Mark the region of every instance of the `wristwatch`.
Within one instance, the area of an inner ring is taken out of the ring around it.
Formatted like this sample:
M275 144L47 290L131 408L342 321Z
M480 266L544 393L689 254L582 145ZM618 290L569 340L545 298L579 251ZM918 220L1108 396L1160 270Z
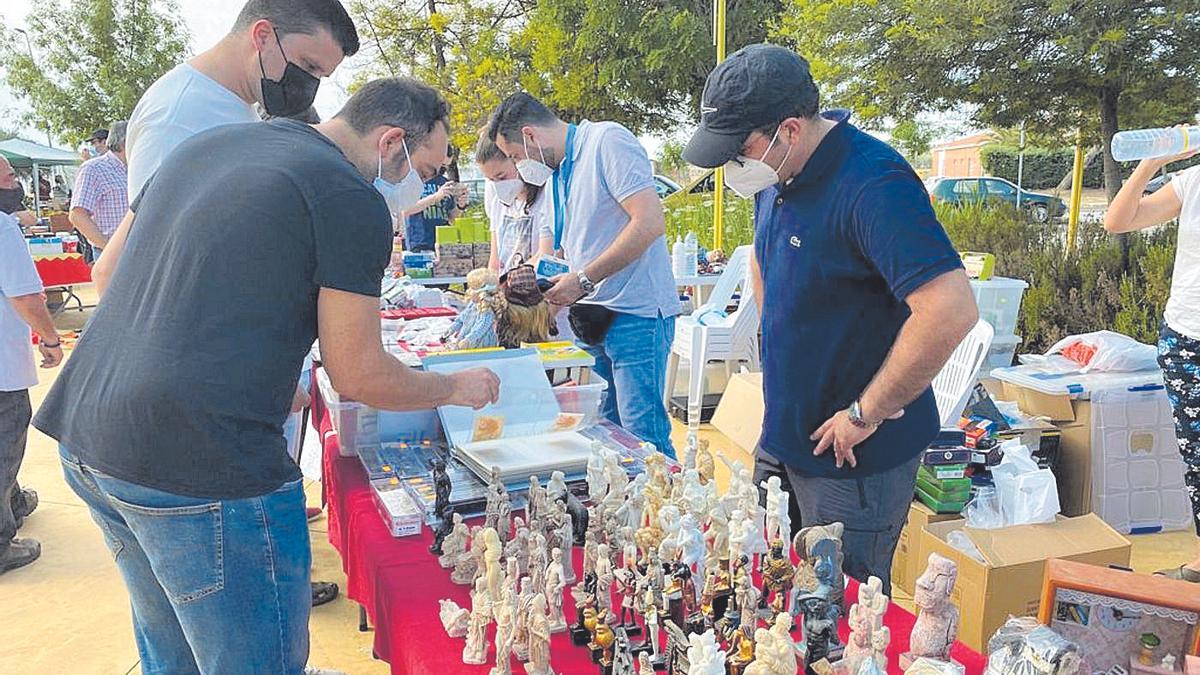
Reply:
M879 423L870 422L864 417L860 400L855 400L846 410L850 422L855 426L862 429L872 429L878 427Z
M585 271L581 270L577 272L577 278L581 288L586 296L594 292L596 288L596 284L588 277Z

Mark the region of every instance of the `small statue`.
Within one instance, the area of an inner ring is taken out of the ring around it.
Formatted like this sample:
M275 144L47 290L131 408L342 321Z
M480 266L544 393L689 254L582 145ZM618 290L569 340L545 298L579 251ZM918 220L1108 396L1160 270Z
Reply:
M479 533L483 530L475 525L469 532L466 538L467 543L463 547L454 562L454 566L451 576L452 583L463 585L470 585L474 583L478 569L477 550L481 553L483 544L479 540Z
M872 596L879 592L880 580L872 576L866 584L861 584L859 588L859 601L851 607L848 617L850 633L841 662L849 675L856 675L864 660L873 660L872 638L875 630L875 614L871 606Z
M511 592L506 592L502 600L495 606L494 617L496 624L495 640L496 656L496 665L489 671L489 675L512 675L510 654L512 650L516 617L515 598Z
M743 675L746 669L755 658L754 626L753 622L740 626L734 633L729 645L729 655L727 661L729 675Z
M484 566L489 596L493 603L500 600L502 578L503 576L500 564L502 553L502 546L498 535L495 530L486 527L481 534L484 546Z
M592 627L592 639L588 646L592 654L594 662L599 663L603 666L606 660L608 665L612 665L612 649L615 642L615 635L609 622L609 614L607 610L601 609L596 614Z
M529 553L530 548L529 539L529 529L520 524L520 518L517 518L514 526L516 527L515 534L504 546L504 554L507 559L516 559L519 571L523 574L528 573Z
M441 599L439 603L439 618L449 637L456 638L465 636L467 632L471 614L470 610L461 607L452 599Z
M443 514L450 505L450 500L452 489L452 484L447 472L447 465L444 459L438 457L433 459L432 466L432 481L434 485L435 493L434 513Z
M644 651L639 653L638 658L638 662L637 675L656 675L655 668L651 660L651 655L647 652Z
M444 570L454 567L459 556L465 551L469 537L469 529L458 512L451 512L451 529L449 533L444 539L441 546L442 552L439 558L439 564Z
M597 579L597 587L596 600L598 609L611 610L612 596L612 589L615 579L610 556L610 550L608 544L599 544L596 548L595 574Z
M781 539L776 539L771 542L771 547L763 566L762 576L763 590L759 604L759 608L766 608L769 600L777 600L781 602L790 595L792 580L796 570L784 552L784 545Z
M527 650L529 658L525 666L525 672L529 675L553 675L550 665L550 645L551 633L549 621L546 612L546 605L545 596L541 594L534 594L528 618L528 646Z
M883 675L887 673L887 649L890 644L890 628L879 622L872 631L872 658L863 660L858 671L858 675Z
M689 664L688 675L724 675L725 669L726 653L720 649L713 632L710 630L702 634L691 634L688 638L689 646L687 650L687 656Z
M910 637L910 650L900 657L901 667L907 669L916 658L926 657L942 661L950 661L950 649L956 638L959 624L959 609L952 604L950 599L957 577L957 566L953 561L936 553L931 553L925 571L915 582L914 602L919 612Z
M837 643L836 626L837 608L830 606L827 597L821 594L805 594L798 599L804 616L803 625L804 636L806 643L806 662L811 665L833 655L833 646Z
M781 540L784 544L783 553L785 558L790 559L791 525L789 506L790 497L786 491L782 490L780 476L772 475L764 482L760 484L766 492L766 535L770 541Z
M529 576L525 576L520 579L517 601L517 608L513 639L513 654L522 662L528 661L529 657L528 647L529 639L529 618L532 612L533 599L536 594L531 585Z
M634 617L637 606L637 589L639 577L636 566L636 548L630 544L624 549L622 566L614 572L618 595L621 599L619 621L618 626L629 632L640 632Z
M662 588L661 583L656 587L653 582L653 577L647 573L641 586L640 607L651 646L651 656L654 663L660 666L663 662L662 653L660 643L660 634L659 627L660 623Z
M844 586L835 585L841 576L841 571L834 568L836 557L840 543L829 539L823 539L815 544L812 549L814 560L814 570L818 583L817 592L825 595L830 605L838 610L838 616L843 615L838 601L844 601Z
M1177 660L1176 656L1172 654L1165 654L1160 663L1160 668L1167 671L1174 671Z
M812 561L812 565L815 569L813 549L819 541L826 539L833 541L831 567L833 571L833 576L830 586L839 591L833 600L833 604L838 607L840 613L845 614L844 596L839 590L845 588L845 582L842 570L843 563L842 540L845 525L836 522L828 525L807 527L797 532L793 539L793 548L799 558Z
M558 533L558 546L567 556L571 552L574 542L574 529L573 518L567 510L564 503L562 506L562 521ZM562 504L562 502L557 503Z
M607 494L608 486L604 454L605 450L601 442L593 440L586 468L587 474L588 498L594 504L598 503Z
M513 532L512 527L511 513L512 509L511 499L509 494L506 489L501 494L498 504L497 523L497 532L501 542L507 542Z
M708 440L700 440L697 451L696 460L696 467L702 483L707 485L715 480L715 465L712 453L711 453Z
M685 472L696 468L696 464L698 445L698 436L694 430L689 430L682 450L681 465Z
M544 592L547 600L550 613L550 629L552 633L564 632L568 627L563 612L563 595L566 585L564 579L562 556L562 550L555 547L551 553L551 560L545 573L545 583Z
M632 647L628 634L624 628L619 627L614 630L615 640L612 651L612 656L611 675L635 675L635 667Z
M705 579L706 554L707 550L704 538L694 516L690 513L682 516L677 534L675 539L678 550L677 554L679 561L690 568L693 572L693 578Z
M488 651L487 630L492 618L492 604L490 600L485 578L476 579L475 589L472 595L472 608L462 657L463 663L478 665L486 664Z
M532 535L529 540L528 570L534 589L545 589L545 575L549 562L547 557L548 553L547 542L545 536L539 532Z

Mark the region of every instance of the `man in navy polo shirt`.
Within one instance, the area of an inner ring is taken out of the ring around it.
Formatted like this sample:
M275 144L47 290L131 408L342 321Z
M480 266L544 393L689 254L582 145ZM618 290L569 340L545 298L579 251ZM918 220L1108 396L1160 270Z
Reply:
M756 464L756 483L777 474L792 495L792 520L804 526L844 522L844 571L857 579L878 576L889 594L891 559L911 501L920 455L939 430L939 420L930 382L977 320L977 308L959 257L935 216L919 177L894 149L849 124L846 111L818 114L818 92L804 58L780 46L751 45L733 54L709 75L703 92L701 124L683 154L688 161L702 167L725 166L728 186L744 198L755 197L755 243L752 271L762 315L765 415Z

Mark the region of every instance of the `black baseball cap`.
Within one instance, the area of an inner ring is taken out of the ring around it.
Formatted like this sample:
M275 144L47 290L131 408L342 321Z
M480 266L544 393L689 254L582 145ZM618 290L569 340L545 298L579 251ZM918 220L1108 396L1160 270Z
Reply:
M109 133L107 129L100 128L94 131L92 135L87 139L88 141L101 140L107 140Z
M707 78L701 99L701 123L683 152L684 159L694 165L705 168L721 166L738 155L746 139L754 130L772 125L790 117L816 115L819 96L808 63L803 57L784 47L764 44L754 44L740 49L716 66Z

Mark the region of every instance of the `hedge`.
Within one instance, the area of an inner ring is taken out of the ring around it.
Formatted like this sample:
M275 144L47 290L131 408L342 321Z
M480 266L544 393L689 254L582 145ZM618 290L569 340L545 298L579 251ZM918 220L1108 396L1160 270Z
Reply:
M1043 190L1055 188L1064 176L1072 171L1074 160L1074 149L1049 150L1037 148L1027 148L1025 153L1022 182L1022 188ZM990 145L982 149L981 158L984 169L990 175L1017 183L1018 161L1018 150L1010 146ZM1084 168L1084 188L1104 188L1103 157L1098 153ZM1170 166L1171 170L1176 171L1200 163L1200 156ZM1136 166L1136 162L1120 163L1122 180L1127 179Z

